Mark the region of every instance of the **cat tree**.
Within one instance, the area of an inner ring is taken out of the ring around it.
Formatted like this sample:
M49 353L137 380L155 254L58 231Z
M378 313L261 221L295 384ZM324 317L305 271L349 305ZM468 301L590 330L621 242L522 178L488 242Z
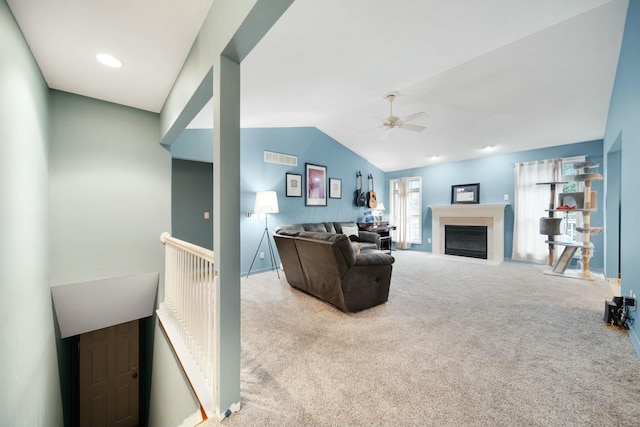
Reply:
M590 169L600 166L592 162L582 162L573 164L576 174L570 177L575 181L584 182L584 190L582 194L574 193L561 194L560 206L555 207L556 185L567 182L557 182L539 183L539 185L550 185L551 190L550 203L547 211L549 216L540 218L540 233L549 237L545 242L549 245L549 252L548 265L552 268L544 273L548 274L592 280L593 276L589 269L590 260L592 256L594 247L590 240L592 234L597 234L603 232L603 227L591 227L591 214L597 210L596 193L591 191L592 181L604 179L600 173L589 172ZM583 237L581 242L567 242L554 239L561 234L560 229L561 222L566 219L566 212L580 212L582 225L575 228ZM579 248L581 252L581 268L577 270L567 270L568 265ZM556 245L564 246L564 250L554 264L554 250ZM555 216L556 211L565 213L565 218Z

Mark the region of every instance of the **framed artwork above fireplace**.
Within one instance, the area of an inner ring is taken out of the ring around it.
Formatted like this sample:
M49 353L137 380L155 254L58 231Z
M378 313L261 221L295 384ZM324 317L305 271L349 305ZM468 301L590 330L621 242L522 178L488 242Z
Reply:
M474 184L453 185L451 191L451 204L479 204L479 198L480 186L479 182Z

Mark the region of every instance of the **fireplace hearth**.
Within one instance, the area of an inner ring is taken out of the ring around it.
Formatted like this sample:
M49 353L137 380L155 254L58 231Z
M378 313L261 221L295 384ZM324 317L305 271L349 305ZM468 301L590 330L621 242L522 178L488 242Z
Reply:
M445 225L445 255L453 255L483 259L487 259L487 226L450 225Z

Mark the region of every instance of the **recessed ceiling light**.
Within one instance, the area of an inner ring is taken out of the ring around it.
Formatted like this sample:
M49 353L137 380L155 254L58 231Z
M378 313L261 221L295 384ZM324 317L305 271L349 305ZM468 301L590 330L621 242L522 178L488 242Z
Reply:
M496 147L493 145L487 145L483 147L484 150L489 151L494 149Z
M103 53L101 53L96 55L96 59L103 64L114 68L119 68L122 66L122 62L116 58L111 55Z
M440 158L440 156L438 155L434 155L430 157L432 160L436 160Z

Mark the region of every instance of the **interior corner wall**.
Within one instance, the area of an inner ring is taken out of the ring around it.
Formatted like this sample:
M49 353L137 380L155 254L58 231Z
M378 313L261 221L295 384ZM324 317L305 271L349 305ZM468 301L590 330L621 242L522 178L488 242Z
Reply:
M391 172L387 173L385 185L388 189L390 179L418 176L422 177L423 186L422 207L423 233L421 245L412 245L412 249L431 252L432 248L428 240L432 235L432 218L429 206L451 205L451 186L472 183L480 183L480 204L508 203L505 212L505 259L511 259L513 244L514 211L512 204L514 200L514 163L538 160L586 155L588 160L603 164L602 140L597 140L499 155L501 154L474 159ZM593 226L603 225L603 181L594 181L592 189L599 194L597 201L598 211L591 215ZM591 240L596 248L591 264L592 270L601 270L603 266L603 235L593 235ZM540 216L545 216L545 206L540 206ZM542 245L546 236L540 236ZM510 200L503 200L506 194Z
M49 156L48 139L47 86L33 57L5 1L0 0L0 253L0 367L0 425L40 425L63 426L63 414L58 367L54 324L48 274L49 264L49 221L47 213L49 208L48 165Z
M159 298L163 297L164 247L160 241L160 233L171 230L171 157L169 151L159 144L159 116L153 113L64 92L52 90L49 96L50 134L50 155L51 285L56 286L151 272L160 272ZM187 382L181 375L179 366L166 341L157 337L163 335L157 323L147 317L146 339L148 352L142 362L143 383L151 385L141 403L142 413L160 425L176 425L197 409ZM164 418L158 423L159 411ZM160 377L175 379L159 381Z
M627 15L621 49L605 132L604 152L608 153L617 150L616 144L620 143L620 207L621 211L620 232L621 293L625 296L633 294L640 297L640 264L637 260L638 234L637 229L637 217L640 210L640 200L637 196L638 192L637 160L640 156L640 91L640 0L630 0ZM630 314L634 321L629 332L630 338L640 358L640 316L637 311Z

